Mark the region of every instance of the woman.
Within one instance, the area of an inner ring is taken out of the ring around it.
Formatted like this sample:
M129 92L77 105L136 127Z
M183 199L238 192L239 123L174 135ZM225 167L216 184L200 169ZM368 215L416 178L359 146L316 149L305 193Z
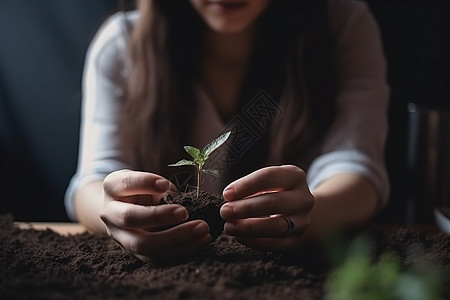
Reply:
M167 165L180 159L183 145L203 146L230 126L236 129L248 126L247 135L235 136L226 153L239 148L221 181L209 183L209 190L223 194L226 201L219 212L225 221L224 232L235 237L240 243L259 249L284 252L296 251L306 241L365 223L388 201L389 188L383 157L387 128L386 114L389 92L385 79L385 65L378 28L366 5L356 0L278 0L228 0L152 1L138 1L138 11L117 14L107 20L94 39L87 55L84 77L84 94L79 167L67 190L66 203L68 214L95 232L106 232L123 247L144 261L190 253L211 242L208 225L202 220L185 222L189 213L178 205L154 205L160 198L181 188ZM262 90L275 115L261 113L265 125L258 129L250 118L252 110L260 113L258 96ZM251 141L243 149L242 141Z

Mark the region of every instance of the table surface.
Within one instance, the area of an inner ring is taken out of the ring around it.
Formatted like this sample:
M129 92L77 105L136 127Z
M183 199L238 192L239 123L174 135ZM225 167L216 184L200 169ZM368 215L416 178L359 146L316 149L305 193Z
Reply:
M65 222L15 222L15 225L22 229L30 229L43 230L50 229L62 235L67 235L83 233L89 231L84 226L79 223Z

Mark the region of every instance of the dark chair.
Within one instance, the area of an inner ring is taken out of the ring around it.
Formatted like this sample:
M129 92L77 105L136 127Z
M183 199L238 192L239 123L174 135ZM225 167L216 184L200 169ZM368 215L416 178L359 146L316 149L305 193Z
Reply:
M408 103L408 149L406 157L409 180L410 183L406 209L407 215L407 222L413 224L429 224L435 222L437 214L442 214L443 221L445 221L445 214L450 219L450 111L426 106Z

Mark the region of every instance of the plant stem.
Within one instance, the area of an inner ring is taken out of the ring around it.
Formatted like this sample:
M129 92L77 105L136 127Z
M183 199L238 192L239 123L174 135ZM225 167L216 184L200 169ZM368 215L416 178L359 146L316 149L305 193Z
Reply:
M196 195L197 193L197 200L199 197L199 189L201 176L202 168L201 166L198 166L197 182L197 190Z

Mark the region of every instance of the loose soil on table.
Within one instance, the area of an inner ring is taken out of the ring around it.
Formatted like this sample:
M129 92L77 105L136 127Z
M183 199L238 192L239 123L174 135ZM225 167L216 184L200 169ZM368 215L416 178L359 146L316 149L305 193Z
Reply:
M107 237L86 233L68 236L62 236L50 230L40 231L32 229L20 229L14 226L13 217L9 215L0 215L0 294L1 299L201 299L322 299L325 292L325 283L329 269L327 261L318 246L308 245L294 256L286 256L252 250L235 242L232 238L222 234L209 246L194 257L169 265L144 264L131 255L125 252L114 242ZM420 247L426 252L418 259L440 263L448 273L450 264L450 238L442 233L424 234L409 230L398 230L388 234L375 233L377 254L388 249L396 252L403 264L412 263L406 259L406 254L411 248ZM446 279L446 287L450 284Z

